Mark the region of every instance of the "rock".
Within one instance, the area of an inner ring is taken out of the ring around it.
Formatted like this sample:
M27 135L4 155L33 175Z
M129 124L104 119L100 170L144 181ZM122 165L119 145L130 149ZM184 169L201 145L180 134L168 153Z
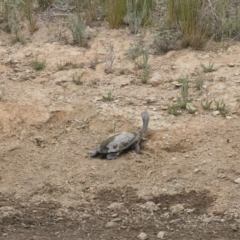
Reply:
M216 110L217 111L214 111L212 112L213 116L216 116L220 114L220 112Z
M174 189L178 194L183 192L184 190L185 192L185 187L184 186L180 184L176 184L174 187Z
M107 222L105 226L107 228L111 228L117 226L115 225L119 225L115 222L111 221L109 222Z
M123 220L120 218L115 218L111 221L114 222L121 222Z
M204 223L209 223L213 220L212 219L211 217L207 217L202 220Z
M157 211L158 210L158 206L153 202L151 201L146 202L145 204L141 205L142 208L152 211Z
M157 234L157 238L162 239L163 239L166 232L165 231L161 231Z
M179 213L184 210L184 208L183 204L179 204L175 205L171 207L170 208L170 209L172 213L172 214L176 214Z
M229 65L227 66L231 67L235 67L235 63L231 63L233 62L227 64Z
M115 202L112 203L106 208L111 209L113 210L114 209L119 209L123 207L123 203Z
M138 237L137 238L141 240L145 240L149 238L148 237L146 233L142 232L138 235Z
M226 116L226 119L230 120L234 118L230 116Z
M238 178L234 180L234 183L240 184L240 178Z

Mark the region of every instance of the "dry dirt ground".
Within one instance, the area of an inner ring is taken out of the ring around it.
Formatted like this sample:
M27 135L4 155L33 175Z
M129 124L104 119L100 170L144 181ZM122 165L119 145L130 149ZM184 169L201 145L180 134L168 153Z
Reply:
M240 126L239 122L240 104L240 43L232 43L228 48L222 48L221 44L216 45L213 51L194 51L190 49L175 51L159 56L149 54L150 76L148 84L142 84L139 75L135 70L133 61L125 57L130 45L143 38L146 44L152 41L154 35L150 32L144 32L136 36L130 34L128 28L110 30L105 23L88 29L89 37L88 42L89 48L83 48L63 43L62 34L71 39L70 33L62 30L61 19L42 17L38 20L39 30L29 37L25 46L18 43L12 44L9 36L2 31L0 37L0 88L1 92L0 117L0 239L51 239L90 240L101 239L146 239L208 239L225 240L240 239L240 180ZM151 118L146 138L142 144L142 151L139 155L132 151L126 152L113 161L97 158L91 159L88 155L103 140L111 133L126 130L141 130L141 112L147 108ZM180 89L175 87L176 80L184 76L188 76L190 84L189 94L193 105L198 111L194 114L190 114L185 111L179 116L169 115L166 109L180 96ZM226 117L217 114L214 109L207 111L201 107L201 102L207 100L224 101L230 110ZM104 73L111 43L114 47L113 73ZM40 60L46 59L46 68L41 71L35 71L30 64L36 57ZM207 65L212 62L218 71L204 74L201 64ZM193 81L200 75L205 79L203 89L197 90ZM76 71L79 75L84 72L81 85L77 85L72 82L72 76ZM114 101L108 102L102 101L102 96L106 96L113 88ZM92 70L91 63L97 58L101 62ZM64 70L59 68L65 64Z

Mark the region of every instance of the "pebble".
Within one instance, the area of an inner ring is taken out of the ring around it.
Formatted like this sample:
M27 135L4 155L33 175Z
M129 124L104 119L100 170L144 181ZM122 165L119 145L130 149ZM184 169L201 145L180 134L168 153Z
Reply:
M204 218L202 221L205 223L209 223L213 220L212 219L211 217L206 217L208 218Z
M123 207L123 203L115 202L112 203L106 208L111 209L118 209Z
M220 112L216 110L217 111L214 111L212 112L213 116L216 116L220 114Z
M146 233L142 232L138 235L138 237L137 238L141 240L145 240L149 238L148 237Z
M114 222L121 222L123 220L120 218L115 218L111 221Z
M240 184L240 178L238 178L234 180L234 183Z
M165 231L161 231L157 234L157 238L162 239L163 239L166 232Z
M111 228L117 226L115 225L119 225L115 222L111 221L109 222L107 222L105 226L107 228Z
M175 205L171 207L170 208L170 209L172 213L172 214L176 214L179 213L184 210L184 208L183 204L179 204Z
M230 67L235 67L235 63L232 63L232 62L227 65Z

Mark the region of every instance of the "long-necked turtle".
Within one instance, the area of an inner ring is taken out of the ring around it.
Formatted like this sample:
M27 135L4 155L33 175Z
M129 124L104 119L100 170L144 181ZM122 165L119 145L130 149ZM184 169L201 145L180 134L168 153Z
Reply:
M149 119L149 115L147 111L145 111L141 114L142 116L143 123L142 130L138 132L123 132L115 134L109 137L101 143L99 147L94 152L90 153L90 157L95 157L98 155L106 156L106 158L110 160L114 159L122 152L132 147L133 146L135 146L135 151L140 154L140 143L142 139L142 137L145 133L147 131Z

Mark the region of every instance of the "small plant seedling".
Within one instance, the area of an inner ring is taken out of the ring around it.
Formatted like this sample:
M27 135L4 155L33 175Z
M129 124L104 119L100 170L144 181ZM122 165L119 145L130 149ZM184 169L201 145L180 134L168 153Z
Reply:
M205 102L201 102L201 104L202 108L206 110L210 110L211 108L212 102L214 101L210 101L206 100Z
M226 116L229 111L229 110L223 100L219 101L214 100L216 101L215 102L216 110L220 112L219 113L223 116Z
M188 95L189 83L188 78L185 77L185 78L180 79L182 80L181 93L183 101L186 103L189 101L188 97L189 93Z
M36 71L43 70L44 69L46 65L46 61L45 60L41 61L40 62L36 56L36 59L32 62L31 67L32 65L33 69L38 70Z
M193 114L195 114L197 109L189 107L185 108L187 109L188 113Z
M200 78L197 78L195 82L195 86L197 90L202 90L203 88L204 83L204 79L202 77L198 77Z
M218 70L215 68L214 69L214 64L210 62L209 62L208 66L206 66L202 64L201 65L203 69L204 74L205 73L208 73L213 72Z
M72 77L72 82L76 84L77 85L82 85L82 81L81 81L84 74L84 72L79 75L77 72L75 72Z
M113 93L114 89L114 86L107 94L107 96L102 96L102 101L106 102L109 101L113 101L114 99Z

